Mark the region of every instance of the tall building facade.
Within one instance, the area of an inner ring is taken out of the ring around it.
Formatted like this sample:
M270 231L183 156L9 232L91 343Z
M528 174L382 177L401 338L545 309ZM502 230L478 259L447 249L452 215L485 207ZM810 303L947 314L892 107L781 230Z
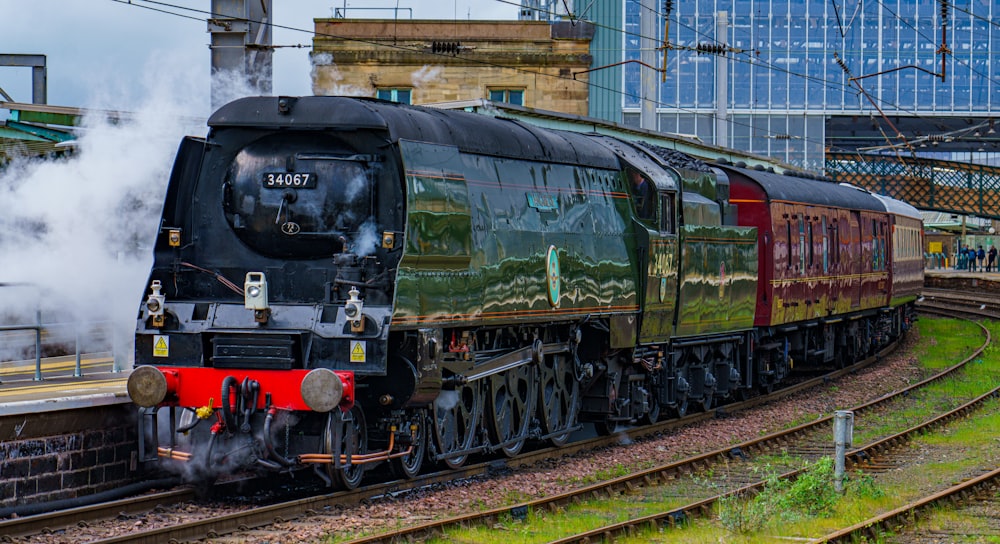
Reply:
M341 94L376 97L394 101L415 104L481 99L586 116L588 95L587 70L593 64L589 52L594 25L564 21L458 21L355 19L315 19L312 61L314 66L312 81L314 94Z
M614 84L615 73L604 74L609 84L591 86L591 114L639 126L643 96L655 97L657 127L644 127L696 136L705 141L773 157L808 168L822 168L826 144L856 148L903 145L896 131L903 135L907 146L964 139L966 146L952 151L996 152L996 142L985 135L993 128L991 116L1000 106L1000 0L949 1L943 11L941 1L925 0L642 0L596 0L590 18L598 28L593 47L612 47L617 33L622 61L620 87ZM656 66L642 65L644 28L655 28ZM654 91L643 93L643 70L657 70ZM621 112L595 111L594 106L614 101L620 96ZM655 17L655 25L643 25L645 16ZM730 49L725 55L714 53L721 45ZM721 129L715 120L720 117L726 121ZM727 87L723 94L718 87L720 80ZM602 81L595 71L590 81Z

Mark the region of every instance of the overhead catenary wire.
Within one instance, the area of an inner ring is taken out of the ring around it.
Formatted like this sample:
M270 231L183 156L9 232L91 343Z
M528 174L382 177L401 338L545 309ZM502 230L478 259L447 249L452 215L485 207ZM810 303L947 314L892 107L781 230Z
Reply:
M340 36L335 34L317 32L278 24L268 21L251 21L277 28L324 37L336 38L371 45L430 55L436 55L432 52L407 47L397 44L390 44L361 38ZM147 3L160 6L199 13L211 17L223 16L204 9L193 8L156 0L110 0L114 2L197 20L206 21L208 20L171 12L165 9L153 8L142 4ZM523 68L503 65L483 59L470 58L465 56L448 54L447 56L459 57L469 62L493 67L506 69L538 76L562 79L572 79L572 76L563 76L530 70ZM651 100L659 106L667 107L715 120L715 114L695 110L661 102L657 100ZM624 91L595 84L589 81L584 83L593 88L617 93L625 97L639 99L643 98ZM745 124L730 120L734 125L755 128L750 124ZM627 35L640 36L635 33L626 32L621 29L613 29ZM495 0L499 2L515 5L512 1L501 0ZM823 142L816 140L815 145L823 145Z
M759 59L759 51L756 59L745 51L733 49L732 53L739 53L729 57L733 62L741 62L784 73L810 81L818 82L836 89L845 89L849 87L843 83L798 73ZM164 8L169 8L199 13L211 17L219 15L206 10L188 7L156 0L112 0L112 1L194 20L205 21L205 19L171 11ZM349 38L332 34L320 33L310 30L276 24L270 21L257 21L273 27L318 36L339 38L375 46L393 48L432 55L430 52L402 46L358 38ZM612 92L628 98L651 101L660 106L710 119L715 119L715 113L702 111L661 102L657 99L644 98L616 88L610 88L587 81L586 84L592 88ZM522 72L538 76L566 79L570 77L534 71L518 67L507 66L486 60L466 57L459 55L448 55L457 56L473 63ZM754 126L730 118L726 120L736 126L742 126L774 136L782 136L779 132ZM609 28L626 36L641 37L637 34L621 28L614 28L590 22L598 27ZM705 51L715 53L716 48L729 47L718 43L699 44ZM889 101L878 99L882 103L892 106L898 111L914 114L912 110L893 104ZM801 138L816 145L825 145L825 142L808 138ZM518 6L521 4L508 0L495 0L498 2ZM306 48L311 46L298 44L290 46L272 46ZM668 28L669 18L665 17L665 32ZM667 1L663 7L673 7ZM697 53L697 45L690 49ZM154 5L148 7L142 3ZM702 34L696 29L692 29L697 33ZM746 59L739 56L746 55Z

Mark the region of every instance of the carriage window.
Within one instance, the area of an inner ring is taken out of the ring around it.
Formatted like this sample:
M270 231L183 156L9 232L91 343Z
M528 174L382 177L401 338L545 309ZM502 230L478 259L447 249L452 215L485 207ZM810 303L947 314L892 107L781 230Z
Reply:
M814 231L812 221L808 225L808 255L809 267L811 268L815 265L814 260Z
M805 263L805 224L804 219L800 218L799 221L799 269L801 275L805 275L806 270Z
M821 230L823 238L822 239L822 248L823 270L824 274L829 272L829 240L827 224L827 217L823 215Z
M791 228L790 221L786 221L786 244L788 249L787 253L787 269L790 270L792 269L792 262L791 249L792 245L791 232Z

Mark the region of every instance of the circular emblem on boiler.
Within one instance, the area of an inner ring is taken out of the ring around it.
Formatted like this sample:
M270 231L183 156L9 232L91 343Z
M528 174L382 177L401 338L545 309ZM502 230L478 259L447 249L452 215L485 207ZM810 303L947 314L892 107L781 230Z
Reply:
M299 224L294 222L286 222L281 225L281 231L287 235L295 235L299 233L301 229Z
M558 252L554 245L549 247L546 259L546 267L548 296L550 305L554 307L558 306L560 298L561 283L560 268L558 258Z

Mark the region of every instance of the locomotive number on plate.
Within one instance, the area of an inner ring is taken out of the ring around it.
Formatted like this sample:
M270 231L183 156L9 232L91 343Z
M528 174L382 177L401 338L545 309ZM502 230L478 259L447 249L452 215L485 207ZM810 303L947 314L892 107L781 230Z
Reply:
M315 188L317 184L317 176L313 173L286 172L280 173L269 173L263 174L262 183L265 188Z

